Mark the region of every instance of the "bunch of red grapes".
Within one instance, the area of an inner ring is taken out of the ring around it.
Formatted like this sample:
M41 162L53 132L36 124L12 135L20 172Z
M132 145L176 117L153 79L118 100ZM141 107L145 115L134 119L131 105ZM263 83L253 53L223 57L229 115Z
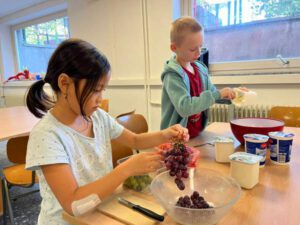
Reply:
M204 208L212 208L204 199L202 196L201 197L197 191L194 191L192 195L190 197L187 195L183 197L180 197L177 202L176 205L177 206L188 208L200 209Z
M175 182L177 186L180 190L184 190L185 189L185 185L182 180L181 178L188 178L189 176L188 169L188 165L190 158L190 152L189 152L184 144L180 142L175 142L173 143L172 144L172 149L164 153L165 159L165 165L168 170L170 170L169 172L170 176L174 177L175 175Z

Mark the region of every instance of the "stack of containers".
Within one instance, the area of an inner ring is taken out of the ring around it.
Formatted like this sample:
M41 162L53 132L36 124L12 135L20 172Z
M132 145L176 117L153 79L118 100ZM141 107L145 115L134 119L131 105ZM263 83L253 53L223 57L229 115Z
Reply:
M265 166L266 156L266 152L267 150L269 137L265 135L255 134L246 134L242 137L244 137L245 143L245 152L257 155L262 156L260 163L260 167L264 167Z
M291 156L292 144L294 135L293 133L277 132L271 132L269 133L270 141L270 156L271 162L277 164L281 165L285 165L289 164Z

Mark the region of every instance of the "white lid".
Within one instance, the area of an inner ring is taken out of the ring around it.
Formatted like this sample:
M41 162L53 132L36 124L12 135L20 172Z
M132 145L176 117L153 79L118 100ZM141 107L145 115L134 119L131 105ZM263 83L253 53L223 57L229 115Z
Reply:
M260 143L267 142L269 138L268 136L259 134L244 134L243 136L246 142L247 141L251 142Z
M252 154L244 152L237 152L233 154L232 154L229 156L230 160L240 162L247 164L255 164L259 162L262 158L262 156Z
M282 140L289 140L293 139L294 135L293 133L285 132L269 132L268 135L272 138Z
M226 137L218 136L214 138L214 142L216 143L220 142L225 143L233 143L234 142L233 138L229 137Z

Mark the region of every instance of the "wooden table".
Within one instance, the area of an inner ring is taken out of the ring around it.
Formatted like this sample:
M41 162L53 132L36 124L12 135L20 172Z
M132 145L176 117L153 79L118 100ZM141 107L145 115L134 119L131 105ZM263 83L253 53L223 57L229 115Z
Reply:
M9 139L14 137L28 135L34 126L39 120L39 119L29 112L26 106L15 106L17 107L0 108L0 141L8 140Z
M300 223L300 211L299 211L300 197L300 128L296 128L286 127L284 131L291 132L295 134L293 145L291 161L289 166L285 166L275 165L270 162L269 158L267 158L265 167L260 169L260 174L259 183L253 189L249 190L243 189L241 197L228 213L217 225L263 225L267 224L274 225L292 225ZM210 141L216 136L222 136L233 137L228 123L213 123L207 127L205 131L198 137L190 141L188 145L192 146ZM101 224L110 225L117 225L121 223L104 215L96 211L94 212L77 218L64 214L64 219L74 225L97 225ZM217 163L214 159L214 147L210 145L206 145L198 148L201 152L201 158L199 163L199 167L208 168L215 170L225 175L229 175L230 164L225 164ZM164 222L158 224L165 225L173 225L177 224L171 218L167 216ZM236 150L243 150L237 141L235 141Z
M39 121L39 119L29 112L26 106L15 106L17 107L0 108L0 141L4 141L14 137L28 135L32 129L35 124ZM2 199L2 188L1 190L2 185L0 185L0 214L1 216L3 212Z

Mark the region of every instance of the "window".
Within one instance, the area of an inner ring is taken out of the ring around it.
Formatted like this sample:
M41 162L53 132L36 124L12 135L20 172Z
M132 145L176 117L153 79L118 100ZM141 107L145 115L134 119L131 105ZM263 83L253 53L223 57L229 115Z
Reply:
M194 16L204 27L205 38L204 43L209 50L210 58L210 63L225 62L259 60L265 60L283 57L282 64L284 64L286 58L296 58L300 57L300 52L296 46L299 46L300 28L300 0L204 0L192 0L193 6L192 8Z
M17 50L19 70L21 71L26 68L32 73L45 73L49 59L56 47L64 40L69 38L69 25L67 17L61 17L46 22L35 24L30 25L16 30L15 33Z

